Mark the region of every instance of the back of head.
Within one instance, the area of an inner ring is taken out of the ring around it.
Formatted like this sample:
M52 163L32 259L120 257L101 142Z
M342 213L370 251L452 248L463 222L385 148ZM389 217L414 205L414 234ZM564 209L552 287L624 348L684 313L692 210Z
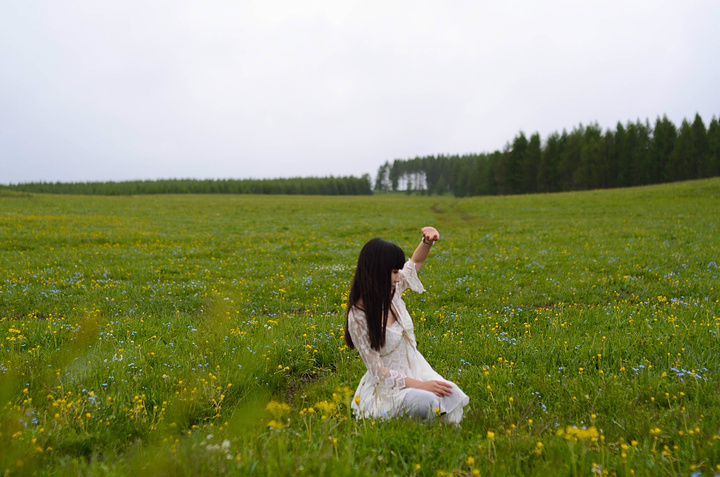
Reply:
M361 303L367 320L372 348L378 350L384 345L386 322L392 296L392 290L391 275L393 270L400 269L404 266L405 256L401 248L392 242L378 238L374 238L365 244L360 253L348 300L348 314L353 307ZM354 347L346 325L345 338L349 347Z

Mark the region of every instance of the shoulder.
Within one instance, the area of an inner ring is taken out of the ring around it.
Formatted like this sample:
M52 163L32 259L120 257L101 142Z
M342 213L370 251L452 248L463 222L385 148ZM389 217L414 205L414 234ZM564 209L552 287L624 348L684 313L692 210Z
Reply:
M364 321L365 319L365 310L356 305L353 305L348 312L348 319L350 322L360 320Z

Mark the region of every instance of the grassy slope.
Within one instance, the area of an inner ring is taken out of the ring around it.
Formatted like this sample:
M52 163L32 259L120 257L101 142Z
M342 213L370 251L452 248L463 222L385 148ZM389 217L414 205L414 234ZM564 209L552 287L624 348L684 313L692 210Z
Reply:
M78 197L33 195L0 197L0 362L0 468L16 473L64 474L70 468L98 474L177 473L438 474L574 474L587 475L596 470L650 475L715 471L720 462L720 364L718 266L720 179L632 189L547 195L461 199L393 196L340 198L233 196ZM421 351L440 373L457 382L472 399L462 427L348 420L344 386L354 388L365 369L357 356L342 346L343 305L359 248L373 235L392 239L410 253L419 240L419 227L434 224L443 235L421 276L429 293L404 297L414 316ZM269 399L290 404L288 412L281 407L265 410ZM283 429L267 428L271 419Z

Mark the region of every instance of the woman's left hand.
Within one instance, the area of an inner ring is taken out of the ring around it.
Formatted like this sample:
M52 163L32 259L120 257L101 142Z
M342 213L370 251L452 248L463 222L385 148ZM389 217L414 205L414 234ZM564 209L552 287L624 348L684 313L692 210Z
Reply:
M422 228L422 232L424 240L429 242L431 243L436 241L440 239L439 234L437 230L433 227L429 226Z

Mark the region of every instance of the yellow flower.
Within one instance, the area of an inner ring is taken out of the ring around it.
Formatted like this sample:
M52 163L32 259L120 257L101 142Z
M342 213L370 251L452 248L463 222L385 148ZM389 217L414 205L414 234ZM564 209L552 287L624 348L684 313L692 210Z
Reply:
M491 440L493 440L495 437L495 433L492 431L487 431L487 438Z
M332 402L325 401L321 401L321 402L316 403L314 407L316 408L322 413L326 415L329 415L333 413L337 407L336 403Z
M600 436L596 428L592 426L586 429L575 427L577 426L566 426L564 431L561 427L555 434L559 436L564 436L565 439L571 441L585 440L588 439L594 441Z
M283 427L282 423L277 421L273 419L268 422L268 426L274 429L279 430L283 428Z
M290 411L290 406L285 403L280 403L276 401L272 400L266 406L266 410L272 414L275 419L279 418Z
M468 456L468 458L466 460L467 464L471 466L474 465L475 460L472 456Z

